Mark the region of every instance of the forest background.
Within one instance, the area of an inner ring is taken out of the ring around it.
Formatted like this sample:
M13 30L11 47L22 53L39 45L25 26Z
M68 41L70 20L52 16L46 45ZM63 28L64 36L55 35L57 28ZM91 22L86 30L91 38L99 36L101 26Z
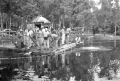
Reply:
M88 29L92 29L93 26L94 28L95 26L96 30L101 31L101 29L105 29L107 33L116 33L118 30L119 32L120 18L120 9L119 0L100 0L99 3L96 3L92 0L1 0L0 3L0 17L1 29L7 28L18 27L22 27L24 30L26 23L31 22L36 16L41 15L49 20L50 20L53 25L54 28L63 27L61 26L70 27L87 27ZM115 31L116 29L116 32Z

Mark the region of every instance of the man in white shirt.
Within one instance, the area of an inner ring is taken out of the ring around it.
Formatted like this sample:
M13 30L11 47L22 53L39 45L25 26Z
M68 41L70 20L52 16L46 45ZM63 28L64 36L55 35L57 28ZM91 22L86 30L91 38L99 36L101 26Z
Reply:
M43 29L42 33L43 31L44 43L44 48L47 49L49 48L49 36L50 32L49 32L47 27L44 29Z
M33 30L31 28L28 33L29 40L28 43L29 41L28 48L30 48L32 46L33 42L32 38L33 36Z
M65 28L64 26L61 30L62 36L62 45L65 44Z
M29 37L28 34L29 30L27 29L25 29L24 36L24 44L28 46Z
M40 29L36 26L34 29L34 33L36 34L35 37L37 40L37 33L39 30Z
M81 38L78 34L76 38L75 37L76 44L79 44L81 42Z
M69 43L70 36L71 30L70 26L68 29L67 27L66 33L66 37L67 41L65 42Z
M41 31L40 29L36 31L37 43L38 47L40 48L42 45L42 39L43 35L42 30Z

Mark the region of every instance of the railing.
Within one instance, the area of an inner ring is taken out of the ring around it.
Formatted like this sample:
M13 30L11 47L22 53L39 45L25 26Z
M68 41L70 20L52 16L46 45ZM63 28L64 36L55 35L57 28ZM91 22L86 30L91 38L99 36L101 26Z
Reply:
M12 31L13 34L11 35L8 31L3 32L5 31L0 31L0 46L9 45L7 44L12 44L13 39L14 39L13 35L14 35L15 31ZM10 34L7 34L8 33Z
M0 43L1 45L12 44L12 41L8 40L0 40Z
M16 33L16 31L0 31L0 35L5 36L9 36L17 34Z

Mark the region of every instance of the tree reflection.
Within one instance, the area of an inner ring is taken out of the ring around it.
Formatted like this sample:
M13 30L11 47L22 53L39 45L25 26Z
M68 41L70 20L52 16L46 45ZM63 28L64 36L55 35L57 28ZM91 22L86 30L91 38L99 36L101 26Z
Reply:
M18 67L24 67L21 69L27 70L31 65L34 66L34 69L37 75L42 76L46 73L44 73L45 68L49 68L48 69L50 73L50 78L64 79L66 81L70 80L70 77L74 77L75 75L75 79L78 81L80 80L83 81L93 81L91 80L96 79L95 76L95 72L97 76L96 77L98 78L101 77L108 77L106 78L111 79L115 76L113 74L117 75L117 74L119 71L120 65L119 61L120 57L119 53L120 51L118 50L106 51L108 52L102 51L103 52L98 51L94 52L86 51L80 51L78 50L77 52L73 52L69 54L66 53L65 57L64 55L62 59L62 55L50 56L33 56L29 58L25 58L24 60L21 60L23 64L20 64L18 61L19 65ZM65 66L62 65L65 64ZM96 81L98 80L94 80Z
M94 75L93 74L96 69L97 71L98 70L97 68L95 69L93 68L97 66L98 68L99 66L98 78L99 77L108 77L109 80L109 77L113 77L113 74L110 73L118 74L117 73L118 68L119 70L119 62L118 58L119 54L118 55L119 51L118 53L114 51L110 51L106 52L104 51L102 52L84 52L80 53L80 56L76 56L76 53L71 53L70 58L69 56L70 62L69 61L70 65L70 70L73 75L76 76L76 80L79 80L88 81L92 80Z
M85 53L80 55L80 57L77 57L75 53L72 53L70 56L70 70L75 77L76 75L76 80L90 81L91 80L93 75L90 74L88 70L89 68L90 70L91 60L88 54Z

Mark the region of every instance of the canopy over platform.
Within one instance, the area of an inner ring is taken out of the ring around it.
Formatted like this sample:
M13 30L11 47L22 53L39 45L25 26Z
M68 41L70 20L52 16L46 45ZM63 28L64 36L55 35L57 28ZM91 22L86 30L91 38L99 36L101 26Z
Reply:
M41 28L41 26L47 27L45 26L49 27L50 23L50 21L44 17L40 15L38 16L32 20L32 23L36 24L34 25L36 26L40 28Z
M42 17L41 15L32 20L32 22L37 24L40 23L50 23L50 21L44 17Z

